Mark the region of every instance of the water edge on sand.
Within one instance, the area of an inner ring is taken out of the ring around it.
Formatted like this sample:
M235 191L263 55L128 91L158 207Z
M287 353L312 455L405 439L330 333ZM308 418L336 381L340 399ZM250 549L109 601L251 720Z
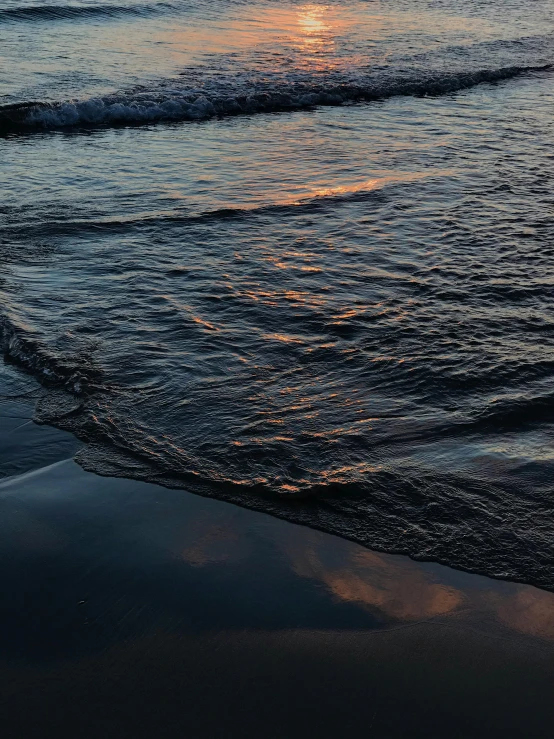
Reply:
M6 737L195 737L357 736L361 731L376 737L540 737L554 716L550 693L554 678L554 595L530 586L499 581L401 557L374 552L342 539L223 502L132 480L99 477L80 468L71 458L78 444L70 434L32 423L33 404L27 396L3 400L0 406L1 459L0 514L2 561L0 583L4 596L0 610L0 669L2 730Z

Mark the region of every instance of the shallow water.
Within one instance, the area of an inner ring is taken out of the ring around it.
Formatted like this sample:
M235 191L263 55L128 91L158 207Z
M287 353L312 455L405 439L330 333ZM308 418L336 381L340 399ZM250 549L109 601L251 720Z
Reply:
M552 4L420 2L386 4L178 3L124 5L5 3L0 7L3 64L0 154L7 177L1 206L2 300L1 332L6 357L36 374L51 391L38 405L37 419L68 428L90 444L77 457L89 469L187 487L341 534L367 545L552 587L552 431L553 385L552 152Z
M494 581L434 564L373 552L341 539L217 501L128 479L103 478L80 469L67 454L75 438L52 427L31 424L32 404L25 400L0 401L0 476L11 467L12 476L0 481L0 589L0 674L4 735L31 738L49 735L88 738L213 736L267 737L302 736L307 730L318 737L358 736L362 726L389 738L412 736L448 737L541 737L554 716L550 694L553 680L554 594L526 585ZM0 372L0 387L22 388L21 378ZM16 456L24 466L12 469Z

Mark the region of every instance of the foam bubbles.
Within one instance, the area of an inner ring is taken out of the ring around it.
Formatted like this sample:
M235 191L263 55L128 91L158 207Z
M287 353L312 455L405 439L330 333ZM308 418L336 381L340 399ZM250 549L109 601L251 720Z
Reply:
M0 131L11 132L85 126L135 124L163 121L183 121L204 120L218 116L296 110L319 105L333 106L351 102L376 100L402 95L422 96L452 93L483 83L494 83L525 74L550 70L551 65L543 64L445 73L427 72L349 77L329 75L326 80L307 77L301 78L282 79L271 84L240 78L231 78L225 82L212 83L203 91L192 90L185 84L167 89L163 84L148 90L131 91L100 97L55 103L31 103L0 107Z

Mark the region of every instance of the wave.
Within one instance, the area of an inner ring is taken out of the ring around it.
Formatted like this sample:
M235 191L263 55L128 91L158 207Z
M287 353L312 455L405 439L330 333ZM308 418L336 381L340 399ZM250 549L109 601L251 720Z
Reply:
M435 473L418 466L379 466L369 473L366 482L339 482L315 487L300 494L276 495L262 485L247 486L208 479L166 468L136 451L137 443L123 445L111 438L97 439L89 433L83 434L78 422L69 413L63 418L51 417L49 407L45 413L49 423L74 434L86 442L74 459L86 470L102 476L132 478L219 499L347 539L374 550L407 555L416 560L431 561L496 578L524 582L554 591L553 568L543 564L550 561L548 545L551 540L551 522L548 505L538 505L546 499L545 490L531 491L530 486L508 487L500 480L494 485L473 474ZM533 520L533 527L520 525L525 520Z
M520 428L525 425L537 424L554 420L554 396L551 392L546 394L528 397L522 397L509 400L498 401L490 405L482 414L479 420L479 425L487 425L499 429Z
M123 16L143 16L168 12L174 8L168 3L157 3L155 4L130 5L56 5L22 6L0 10L0 24L18 22L34 22L58 20L70 20L81 19L86 20L97 17L117 18Z
M232 78L227 84L207 89L192 89L188 86L163 87L112 94L103 97L55 102L28 101L0 106L0 134L25 133L63 128L111 126L177 121L198 121L216 117L297 110L319 106L335 106L363 101L372 101L399 96L433 96L450 94L485 83L496 83L527 74L551 71L551 63L537 66L512 66L493 69L441 73L435 72L403 74L383 79L373 76L352 80L336 79L330 75L327 80L286 81L269 84L260 83L234 84Z
M346 538L375 549L404 554L498 577L526 581L554 591L554 569L544 566L552 536L548 483L532 487L523 480L514 486L501 479L491 482L477 474L433 470L406 461L393 464L363 465L351 479L339 470L325 479L314 478L311 485L294 490L289 486L275 487L258 478L238 480L233 476L232 448L225 451L230 471L223 478L210 464L197 465L195 455L181 450L178 457L160 454L161 447L158 443L154 454L144 435L151 432L128 419L122 422L105 401L110 395L87 350L66 346L66 351L44 344L35 334L4 316L0 318L0 345L7 359L33 374L48 391L39 399L33 420L69 431L85 443L76 456L80 465L96 474L132 478L188 490L243 506ZM502 402L482 414L498 430L527 415L532 420L551 420L552 395L547 393ZM520 522L532 520L533 527L522 526Z
M80 351L62 350L57 351L48 347L30 332L23 329L4 315L0 317L0 347L6 362L10 362L33 375L46 387L54 387L63 388L74 395L79 396L96 385L100 377L100 373L93 365L90 360L90 349L81 348Z
M47 235L51 238L90 232L114 234L143 229L181 227L188 224L217 222L233 220L240 221L267 215L286 215L300 211L304 213L319 211L345 203L373 201L380 202L390 187L401 188L418 181L442 178L451 176L450 170L432 169L425 172L407 172L395 177L382 177L353 185L306 192L302 196L274 201L259 205L254 204L225 206L209 210L186 210L179 208L173 211L147 214L129 215L125 217L89 218L74 218L70 212L63 218L37 221L22 225L17 222L0 227L0 233L10 237L10 247ZM11 255L4 250L2 255L7 258Z

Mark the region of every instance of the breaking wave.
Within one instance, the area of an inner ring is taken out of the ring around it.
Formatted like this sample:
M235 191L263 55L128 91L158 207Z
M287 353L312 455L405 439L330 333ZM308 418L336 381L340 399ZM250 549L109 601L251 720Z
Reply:
M50 103L35 101L10 104L0 107L0 133L7 134L76 127L131 125L167 121L194 121L226 116L298 110L315 106L335 106L362 101L370 101L399 96L435 96L453 93L484 83L496 83L522 75L552 70L551 63L537 66L514 66L458 72L401 74L383 79L371 75L366 78L346 79L329 75L326 80L284 81L279 83L249 82L236 84L232 78L227 84L219 83L216 87L191 89L189 85L181 86L176 82L173 86L117 93L101 97Z
M4 9L0 10L0 23L55 21L64 20L87 20L98 17L116 18L123 16L143 16L168 12L173 9L170 4L161 2L154 4L128 5L55 5L23 6Z

